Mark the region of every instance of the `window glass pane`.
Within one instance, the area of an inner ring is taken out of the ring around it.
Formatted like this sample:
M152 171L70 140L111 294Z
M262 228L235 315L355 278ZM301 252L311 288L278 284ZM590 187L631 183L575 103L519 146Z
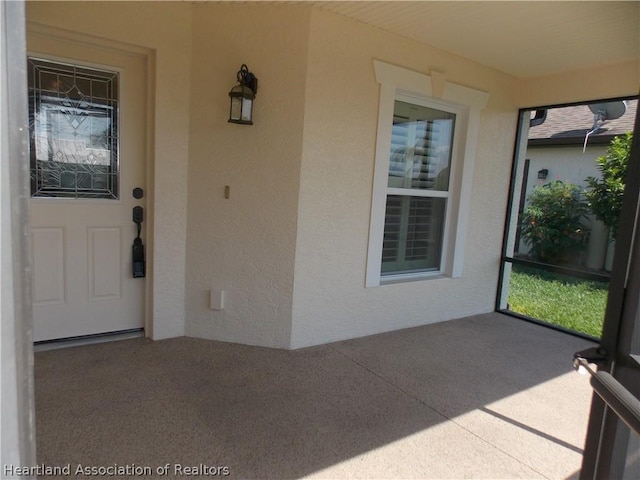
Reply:
M77 67L72 65L28 58L29 111L31 150L31 194L36 197L99 198L118 199L118 143L117 132L118 110L117 87L118 73Z
M431 108L395 100L388 182L389 187L448 191L455 114L450 113Z
M435 271L440 270L444 221L446 208L446 198L438 198L389 195L387 199L382 259L382 274L392 274L425 271Z

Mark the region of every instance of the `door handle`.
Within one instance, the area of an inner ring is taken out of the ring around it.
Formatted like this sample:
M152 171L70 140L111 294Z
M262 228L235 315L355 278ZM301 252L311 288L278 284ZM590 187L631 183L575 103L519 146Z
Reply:
M139 206L133 207L132 218L137 227L137 235L133 242L132 251L132 270L133 278L144 278L146 273L145 259L144 246L141 237L141 225L143 221L143 207Z
M133 214L132 216L133 222L140 226L143 221L143 207L139 206L137 206L133 208Z

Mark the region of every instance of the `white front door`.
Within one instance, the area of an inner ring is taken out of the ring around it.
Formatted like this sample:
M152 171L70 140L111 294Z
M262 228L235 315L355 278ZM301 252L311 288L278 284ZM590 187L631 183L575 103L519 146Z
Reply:
M30 216L32 257L34 341L40 341L144 328L145 279L132 277L132 245L138 233L132 214L133 206L145 207L147 194L145 178L146 136L146 60L141 56L30 31L28 35L28 52L31 187ZM135 199L133 191L141 188L144 196ZM141 230L141 238L145 238L145 218Z

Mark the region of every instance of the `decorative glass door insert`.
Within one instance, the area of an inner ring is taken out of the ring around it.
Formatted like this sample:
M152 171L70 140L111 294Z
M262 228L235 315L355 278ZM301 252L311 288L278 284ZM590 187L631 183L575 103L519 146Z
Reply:
M28 58L31 194L35 197L89 198L118 199L118 73L34 58Z

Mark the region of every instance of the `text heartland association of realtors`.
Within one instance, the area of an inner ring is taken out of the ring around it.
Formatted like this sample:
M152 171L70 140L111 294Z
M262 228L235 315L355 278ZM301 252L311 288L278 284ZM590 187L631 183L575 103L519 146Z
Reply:
M64 475L107 476L136 476L141 477L148 476L152 477L168 475L177 476L221 476L225 477L230 475L230 470L228 466L214 466L201 464L197 465L185 465L177 463L173 464L168 463L157 467L145 466L133 464L122 465L116 464L105 466L84 465L79 464L72 469L71 464L59 466L54 466L42 464L31 466L25 466L3 465L3 476L11 477L28 476L60 476Z

